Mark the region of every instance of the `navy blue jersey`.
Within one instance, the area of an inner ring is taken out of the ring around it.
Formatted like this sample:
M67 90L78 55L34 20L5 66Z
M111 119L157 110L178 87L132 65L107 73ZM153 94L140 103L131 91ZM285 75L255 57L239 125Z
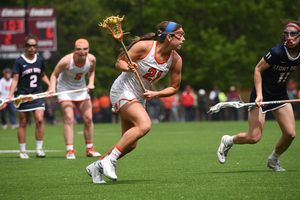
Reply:
M24 55L20 55L22 56L17 59L16 59L13 70L13 73L19 74L19 76L17 92L18 95L23 94L32 94L41 93L43 92L41 80L41 73L46 71L46 68L44 63L43 58L38 55L35 56L34 60L28 60Z
M286 85L286 81L288 77L291 73L297 69L300 63L300 54L295 58L290 57L285 48L282 44L279 44L270 49L268 53L264 55L265 61L271 66L265 70L261 73L262 79L262 93L264 101L275 100L281 100L287 97ZM255 99L256 95L255 87L254 85L251 96Z

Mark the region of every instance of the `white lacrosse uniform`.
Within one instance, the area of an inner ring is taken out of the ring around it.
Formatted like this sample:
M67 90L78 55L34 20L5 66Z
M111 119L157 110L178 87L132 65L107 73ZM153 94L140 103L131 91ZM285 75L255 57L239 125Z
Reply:
M110 98L112 105L112 112L118 113L120 108L126 103L135 99L139 100L139 102L143 105L144 109L146 105L146 101L143 96L143 90L134 72L123 72L114 82L111 88L110 93ZM150 90L152 89L152 83L156 82L165 76L168 72L171 66L174 54L174 51L171 52L167 60L161 62L156 59L157 41L153 41L151 49L145 57L134 62L138 65L137 71L145 87L145 89Z
M91 67L91 65L90 61L87 56L84 64L80 66L76 64L74 60L75 56L74 52L70 55L70 62L67 70L63 71L59 76L57 80L57 92L61 92L66 91L83 88L86 88L86 85L85 76L88 72ZM58 95L58 102L71 101L75 102L76 101L82 101L90 99L90 96L87 91L80 91L82 92L77 92L65 94Z
M6 80L3 76L0 80L0 98L3 99L7 98L9 96L11 83L12 83L12 78L9 78L9 80Z

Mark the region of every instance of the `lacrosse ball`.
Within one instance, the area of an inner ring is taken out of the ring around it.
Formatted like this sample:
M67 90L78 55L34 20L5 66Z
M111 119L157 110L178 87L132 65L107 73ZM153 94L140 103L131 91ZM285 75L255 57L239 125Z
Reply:
M110 18L110 23L111 25L115 25L118 21L116 18L112 18L111 20Z

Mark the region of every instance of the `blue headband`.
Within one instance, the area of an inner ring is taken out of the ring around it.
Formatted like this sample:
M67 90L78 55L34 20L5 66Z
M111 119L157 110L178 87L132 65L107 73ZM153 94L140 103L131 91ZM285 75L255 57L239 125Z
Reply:
M170 21L166 28L165 28L164 32L172 32L172 31L177 23L173 22ZM159 37L163 39L165 38L167 34L163 34Z

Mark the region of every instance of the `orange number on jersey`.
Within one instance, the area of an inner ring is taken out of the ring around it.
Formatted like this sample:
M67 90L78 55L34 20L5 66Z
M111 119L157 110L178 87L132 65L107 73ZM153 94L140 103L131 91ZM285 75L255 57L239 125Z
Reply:
M82 76L82 73L77 73L75 77L75 80L80 80Z
M151 82L155 81L157 79L161 76L162 72L163 71L158 71L154 68L151 68L147 71L150 73L145 74L143 77L147 79ZM156 75L156 79L155 77Z

